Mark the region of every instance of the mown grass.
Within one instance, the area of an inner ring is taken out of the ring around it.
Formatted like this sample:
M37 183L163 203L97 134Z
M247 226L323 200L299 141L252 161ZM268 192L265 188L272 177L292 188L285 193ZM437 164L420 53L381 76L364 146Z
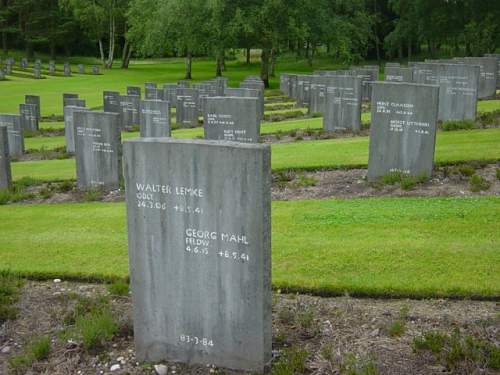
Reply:
M348 293L361 296L382 296L500 298L500 200L499 196L475 198L398 198L273 202L273 286L290 291L298 291L329 295ZM1 234L0 239L0 270L9 270L33 277L78 277L86 279L109 280L128 277L128 267L125 207L124 203L88 203L74 204L24 206L16 205L0 207Z

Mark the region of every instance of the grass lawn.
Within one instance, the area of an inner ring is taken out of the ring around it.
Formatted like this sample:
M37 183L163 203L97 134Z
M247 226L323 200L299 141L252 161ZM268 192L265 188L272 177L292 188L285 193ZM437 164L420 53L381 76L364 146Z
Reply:
M354 138L343 138L320 141L309 141L278 144L272 145L272 166L273 170L288 169L309 169L366 166L368 162L369 137L356 137ZM479 130L446 132L439 132L437 138L436 156L435 160L440 163L474 160L500 160L500 128ZM73 158L64 160L54 160L12 163L13 177L17 179L28 176L42 180L62 180L75 178L75 162ZM135 133L124 133L124 138L135 137ZM310 119L311 127L322 119ZM191 132L191 130L179 130L179 136L184 132ZM295 128L294 123L289 124L290 128ZM201 129L195 129L201 136Z
M273 285L278 288L328 294L352 293L356 295L425 297L447 296L500 298L500 197L483 198L389 198L311 201L273 202ZM13 205L0 207L1 234L0 239L0 269L47 277L125 277L128 273L125 219L125 205L121 203L89 203L85 204L41 205Z

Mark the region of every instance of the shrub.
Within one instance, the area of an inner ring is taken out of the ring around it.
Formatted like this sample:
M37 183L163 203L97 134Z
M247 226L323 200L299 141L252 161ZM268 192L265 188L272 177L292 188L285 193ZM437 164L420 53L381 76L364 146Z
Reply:
M277 362L273 366L271 374L274 375L284 375L299 374L304 372L306 368L306 361L309 354L306 349L290 348L284 350L281 356Z
M445 345L446 339L446 335L439 332L432 331L427 332L421 337L414 338L412 345L412 347L415 352L423 350L427 350L430 351L436 355L440 354L443 349Z
M470 178L470 190L473 192L477 192L484 191L488 190L491 186L491 183L482 177L476 174Z
M476 128L474 121L470 120L462 120L464 121L452 120L454 121L449 121L442 123L441 128L444 131L469 130Z
M401 320L396 320L389 326L388 330L388 334L392 337L398 337L403 335L405 331L405 322Z
M108 291L111 295L118 296L124 296L128 295L129 291L129 284L124 281L118 281L111 284L107 287Z
M464 176L470 177L471 176L475 174L475 172L476 172L474 167L467 165L463 165L458 168L459 172Z
M293 183L297 186L302 187L306 187L315 186L317 182L317 180L313 177L308 176L304 174L299 174L298 177L298 179Z
M341 368L341 373L348 375L378 375L379 371L376 366L372 359L360 359L356 358L353 354L348 354L346 360L342 363Z
M9 370L14 374L25 374L29 369L35 361L40 361L44 360L48 358L51 350L49 337L43 336L42 337L36 338L27 346L23 353L17 355L13 357L9 360Z
M100 311L94 311L84 316L77 318L75 324L75 328L81 337L83 342L83 347L88 351L96 351L105 346L105 341L106 341L112 338L118 329L118 325L115 321L111 312L109 309L104 309Z

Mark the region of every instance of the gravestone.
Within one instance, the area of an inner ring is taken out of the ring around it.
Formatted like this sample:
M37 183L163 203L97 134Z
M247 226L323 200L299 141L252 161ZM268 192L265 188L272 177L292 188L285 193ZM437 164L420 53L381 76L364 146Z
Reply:
M42 63L41 59L36 59L35 62L36 65L41 66Z
M367 67L356 67L352 69L353 74L358 77L362 79L363 91L363 100L367 101L371 100L372 86L373 82L377 81L379 72L379 66Z
M225 89L228 87L228 78L226 77L217 77L214 81L215 85L215 89L216 91L215 95L218 96L224 96Z
M81 74L85 74L85 69L84 65L80 64L78 64L77 69L78 69L78 73Z
M475 120L476 116L480 68L477 66L460 64L416 63L413 68L414 83L436 85L440 85L438 119L442 121L459 120Z
M31 104L36 105L37 109L37 115L40 120L41 116L41 107L40 96L32 95L25 95L25 104Z
M260 121L259 117L260 113L259 102L257 98L221 97L207 98L204 116L204 125L205 139L210 140L230 141L246 143L258 143L260 139Z
M40 79L42 78L41 73L41 72L40 68L36 67L33 70L34 79Z
M120 93L118 92L108 91L104 91L103 94L103 108L104 112L114 113L122 115L121 114L120 97Z
M190 88L190 82L186 80L181 80L177 82L177 87L180 88Z
M355 133L359 133L361 129L361 115L362 93L362 79L352 76L338 76L336 77L330 77L331 80L326 88L326 106L323 121L323 127L325 131L330 132L349 129Z
M100 69L98 65L92 65L92 73L95 75L99 75L100 73Z
M216 88L213 82L211 83L203 82L205 83L201 83L193 84L192 87L194 89L198 92L198 110L200 113L204 113L206 101L206 98L216 96Z
M373 92L371 108L372 112L368 174L368 179L372 181L380 177L393 173L416 176L431 176L433 171L439 96L439 86L402 83L377 82L373 84Z
M482 99L494 97L496 94L497 83L498 67L498 62L496 58L492 57L466 57L457 60L469 65L480 65L480 73L479 88L478 97Z
M3 68L2 68L0 64L0 80L5 80L5 72Z
M11 171L9 146L8 135L8 131L6 126L0 126L0 190L7 189L11 186L12 182L12 178Z
M310 100L310 88L312 77L313 76L305 75L298 75L297 78L297 105L304 107L309 106Z
M391 67L389 68L401 67L401 64L399 63L387 63L385 64L385 68Z
M290 75L289 76L289 92L290 92L289 96L294 99L296 100L297 98L297 75L292 74Z
M264 115L264 93L260 90L240 88L225 88L225 96L230 97L238 97L257 98L259 101L259 110L258 119L263 121Z
M176 101L177 105L176 110L176 121L177 125L190 128L198 126L198 93L196 89L190 88L177 88Z
M240 83L240 88L243 88L261 90L263 93L265 89L264 81L263 83L261 80L260 80L246 80Z
M67 100L70 99L78 99L79 97L79 95L78 94L70 93L63 93L63 109L67 104Z
M177 85L175 84L164 84L163 87L164 95L164 99L169 102L170 106L172 107L176 107L177 103Z
M23 130L35 131L39 131L39 119L37 110L37 106L32 104L19 104L19 111L21 118L21 125Z
M5 74L7 75L11 75L12 73L12 65L13 65L10 61L9 59L6 63L5 68Z
M290 75L288 74L280 74L280 91L283 95L290 96L289 86L290 84Z
M13 158L17 158L21 157L24 153L24 140L23 131L21 123L21 119L20 115L8 114L0 114L0 127L5 126L7 127L9 147L10 156Z
M134 125L139 125L140 121L139 117L140 97L132 95L125 95L119 97L119 102L121 110L121 130L131 130Z
M28 60L26 58L22 58L20 62L20 68L23 69L27 69L28 67Z
M413 69L409 68L390 66L386 64L385 71L385 81L390 82L402 82L413 83Z
M64 75L67 76L71 76L71 67L69 63L65 63L64 66Z
M144 83L145 89L155 89L157 88L157 84L155 83L149 82Z
M497 71L497 89L500 89L500 54L486 54L483 56L487 57L491 57L496 58L498 62Z
M167 101L153 100L140 101L140 133L141 137L170 137L171 132L170 115L170 106Z
M167 361L216 366L262 373L270 365L272 350L271 236L271 196L270 145L243 144L209 141L141 138L128 141L124 143L124 161L129 239L129 257L134 323L134 337L137 360L152 362Z
M86 106L86 104L85 100L76 98L69 98L65 100L66 106L82 107L82 108Z
M163 89L153 88L145 88L145 100L164 100L164 94Z
M55 75L56 71L56 66L54 61L50 61L48 67L49 75Z
M128 86L127 89L127 95L132 95L136 96L141 97L141 88L139 87Z
M77 179L77 187L80 189L93 189L97 188L105 190L110 190L119 189L120 183L122 177L121 156L121 148L120 115L112 113L84 111L79 110L73 113L76 161Z
M69 153L75 153L75 141L74 120L74 113L77 111L89 111L85 106L78 106L66 105L63 110L64 117L65 137L66 151Z

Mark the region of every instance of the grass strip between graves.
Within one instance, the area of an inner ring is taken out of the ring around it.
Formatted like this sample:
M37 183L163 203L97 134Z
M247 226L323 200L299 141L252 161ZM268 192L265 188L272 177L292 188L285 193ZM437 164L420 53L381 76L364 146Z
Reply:
M352 138L343 138L320 141L311 141L277 144L272 145L272 170L294 169L301 170L312 170L325 168L343 168L366 167L368 163L369 143L369 137L356 137ZM435 159L437 163L447 164L456 162L477 160L490 161L500 160L500 128L475 130L447 132L438 132ZM43 181L75 179L75 159L66 159L64 160L48 160L12 163L12 167L14 179L19 179L25 177L30 177Z
M500 299L500 197L483 197L479 198L383 198L336 200L274 202L272 209L273 231L273 284L275 288L325 295L337 295L347 293L358 296L427 298L434 297ZM12 205L0 207L0 270L12 272L35 278L57 277L90 280L104 280L128 277L128 268L125 203L87 203L83 204L38 205Z

